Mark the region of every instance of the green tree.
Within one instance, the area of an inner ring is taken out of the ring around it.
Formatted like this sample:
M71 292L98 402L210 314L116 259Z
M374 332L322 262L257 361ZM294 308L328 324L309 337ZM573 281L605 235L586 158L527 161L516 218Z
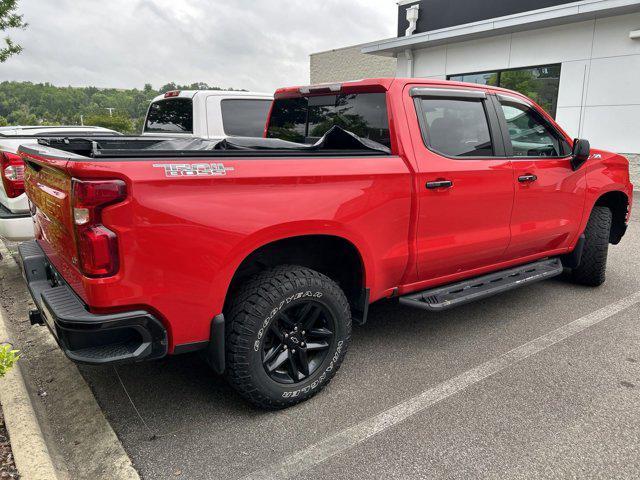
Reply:
M0 31L4 31L10 29L24 29L27 25L23 20L23 16L17 13L17 8L18 0L0 0ZM13 42L9 36L4 38L4 46L0 48L0 63L4 62L13 55L19 54L22 50L21 46Z
M92 122L100 122L94 124L116 129L125 133L139 133L150 102L162 91L154 89L152 85L147 84L141 89L101 89L94 87L60 87L45 83L35 84L31 82L13 82L5 81L0 83L0 117L4 117L10 125L81 125L81 115L86 125ZM174 83L165 85L161 90L205 88L218 89L201 82L187 86L181 86ZM113 109L113 117L109 117L108 108Z
M115 115L111 116L107 114L101 115L90 115L85 120L85 125L92 126L98 126L111 129L123 133L133 133L134 129L134 125L131 119L120 115Z

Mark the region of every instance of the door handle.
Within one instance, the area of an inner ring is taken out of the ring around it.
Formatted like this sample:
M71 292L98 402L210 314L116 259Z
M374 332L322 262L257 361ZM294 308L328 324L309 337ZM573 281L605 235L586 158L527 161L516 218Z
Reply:
M518 180L521 183L530 183L536 181L538 177L536 175L532 174L527 174L519 177Z
M453 182L449 180L438 180L436 181L427 182L426 184L426 188L429 189L450 188L453 186Z

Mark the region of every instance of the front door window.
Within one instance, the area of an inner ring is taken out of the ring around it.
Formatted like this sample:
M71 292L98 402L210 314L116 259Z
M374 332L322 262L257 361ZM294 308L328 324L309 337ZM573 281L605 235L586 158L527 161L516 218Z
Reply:
M525 105L515 102L501 101L501 104L513 150L513 157L561 157L568 154L569 147L566 142L537 111Z

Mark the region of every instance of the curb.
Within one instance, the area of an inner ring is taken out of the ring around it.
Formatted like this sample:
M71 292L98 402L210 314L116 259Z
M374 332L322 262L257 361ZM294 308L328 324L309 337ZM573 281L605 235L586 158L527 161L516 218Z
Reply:
M0 380L0 402L3 408L6 427L9 433L11 446L17 468L22 478L29 480L54 480L58 477L33 408L20 368L20 361ZM4 341L10 339L6 325L6 321L2 310L0 310L0 339Z
M28 407L38 432L41 446L39 451L20 451L22 447L19 440L23 426L16 421L18 413L5 406L5 381L9 375L0 381L0 394L5 412L5 418L20 475L26 480L64 480L69 479L114 480L141 480L116 434L101 409L92 391L75 364L65 356L46 327L29 327L14 337L18 347L24 343L29 349L24 348L24 358L8 373L20 375L22 390L15 393L16 399ZM0 277L6 284L0 283L0 289L10 294L14 305L19 305L18 312L26 311L31 299L15 261L2 240L0 240ZM36 458L44 452L48 454L49 461L58 471L53 474L29 474ZM0 317L0 341L7 337L6 330L12 331L13 315L19 315L18 322L28 322L21 313L16 313L5 304L5 317ZM38 397L29 397L27 387L33 387L32 382L42 381L43 368L47 373L47 400L40 402ZM38 425L35 413L42 422ZM17 451L23 456L20 461Z

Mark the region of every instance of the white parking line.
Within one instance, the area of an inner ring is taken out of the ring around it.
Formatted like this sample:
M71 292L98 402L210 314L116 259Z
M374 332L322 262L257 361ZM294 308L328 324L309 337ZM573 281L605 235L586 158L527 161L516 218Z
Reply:
M284 460L245 476L243 480L259 480L288 478L349 449L445 399L548 348L591 327L640 302L640 292L637 292L533 340L429 389L414 397L306 448L287 456Z

